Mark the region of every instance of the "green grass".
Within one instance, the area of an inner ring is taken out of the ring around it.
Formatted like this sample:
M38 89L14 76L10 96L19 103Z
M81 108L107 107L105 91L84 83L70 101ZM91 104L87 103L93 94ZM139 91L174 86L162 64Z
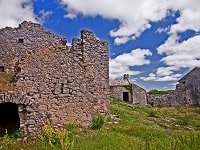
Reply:
M66 127L68 131L62 130L58 133L50 128L43 134L43 138L40 138L26 142L22 142L6 137L0 141L0 145L5 145L11 150L16 150L21 149L26 150L59 149L62 147L59 143L59 141L65 141L69 143L69 141L73 141L73 148L71 149L78 150L125 150L172 150L195 150L200 149L200 107L188 107L184 106L178 107L161 107L163 108L155 107L143 107L139 105L132 107L128 104L118 100L112 99L111 106L111 112L113 117L107 118L104 124L100 129L96 130L79 130L75 125ZM58 138L57 134L62 136ZM63 135L67 134L68 138ZM51 143L49 146L49 142L49 138ZM44 143L46 144L44 147Z

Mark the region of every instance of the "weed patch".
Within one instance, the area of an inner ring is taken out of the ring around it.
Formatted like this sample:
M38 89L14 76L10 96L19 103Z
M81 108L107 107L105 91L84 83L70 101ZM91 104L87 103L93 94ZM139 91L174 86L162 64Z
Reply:
M93 117L91 129L95 130L99 129L103 126L105 121L105 117L102 115L98 113L94 118Z
M5 73L0 73L0 92L6 92L12 90L13 90L13 86L12 83L15 82L15 76L11 74Z
M43 133L39 136L39 140L40 138L42 145L41 143L41 148L43 149L47 148L52 149L69 150L73 149L74 144L74 140L69 138L69 134L67 130L68 129L66 129L62 127L58 129L54 129L50 123L49 123L43 127Z

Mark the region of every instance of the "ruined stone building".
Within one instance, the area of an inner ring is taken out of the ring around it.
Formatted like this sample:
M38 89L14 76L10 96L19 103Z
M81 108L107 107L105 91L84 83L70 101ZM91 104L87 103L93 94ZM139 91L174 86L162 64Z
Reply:
M147 103L147 98L146 91L142 88L135 84L129 82L129 75L125 73L123 79L119 80L110 80L110 91L111 97L114 97L122 100L128 102L135 104L138 103L144 105L148 104Z
M179 80L177 85L176 86L176 91L175 89L177 96L177 102L181 104L198 105L200 104L200 71L200 67L196 67L192 69L192 70Z
M148 103L155 106L166 106L185 105L199 105L200 103L200 77L199 79L200 71L200 67L195 67L188 73L179 80L177 86L176 84L176 89L169 94L165 95L149 95L148 98Z
M103 113L107 113L109 109L109 96L108 57L108 47L107 42L98 40L91 31L85 30L81 30L81 38L74 38L71 47L66 46L66 39L58 36L43 28L41 25L26 21L21 23L18 28L13 28L7 27L0 30L0 70L1 74L6 73L14 74L15 78L14 89L11 91L0 93L0 130L5 131L5 130L12 131L20 128L21 131L32 133L37 133L46 122L50 121L54 124L60 124L67 123L71 121L75 121L83 127L87 127L91 124L91 120L97 112Z

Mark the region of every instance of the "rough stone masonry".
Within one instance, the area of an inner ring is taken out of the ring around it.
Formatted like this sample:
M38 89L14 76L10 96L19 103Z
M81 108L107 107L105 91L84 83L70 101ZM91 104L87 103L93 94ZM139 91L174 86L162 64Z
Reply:
M106 114L109 109L109 99L110 95L109 90L109 83L108 50L108 46L107 42L98 40L91 31L85 30L81 30L81 38L74 38L71 47L66 46L66 39L58 36L46 30L38 24L25 21L16 28L11 28L7 27L0 30L0 63L1 71L7 73L14 73L16 80L14 84L14 89L15 90L0 94L0 105L3 103L12 103L17 104L20 121L20 130L25 132L34 133L38 132L47 121L51 121L54 125L59 124L67 123L71 121L77 121L78 124L84 127L90 126L92 119L97 112Z
M200 105L200 80L199 76L200 72L200 66L199 68L198 66L194 68L179 80L175 90L170 92L169 94L163 95L148 95L148 103L154 106L167 106L186 105Z

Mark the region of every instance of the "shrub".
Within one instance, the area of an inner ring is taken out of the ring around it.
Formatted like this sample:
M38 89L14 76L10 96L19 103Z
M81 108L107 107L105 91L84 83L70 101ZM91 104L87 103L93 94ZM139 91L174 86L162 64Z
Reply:
M12 137L10 138L16 139L24 137L24 136L20 131L16 131L8 136Z
M100 115L99 113L93 118L92 123L91 129L96 130L101 128L104 124L105 119L103 115Z
M5 134L2 138L1 140L0 147L1 150L9 150L9 148L14 142L12 138L10 138L8 134Z
M67 129L66 129L62 127L58 129L54 129L50 123L49 123L43 127L43 131L42 135L39 136L39 138L43 143L42 148L49 149L47 148L54 149L65 150L69 150L73 149L74 144L74 140L69 138L69 135Z
M69 139L68 132L65 128L61 128L56 132L56 136L58 140L60 149L63 150L69 150L73 149L74 141Z

